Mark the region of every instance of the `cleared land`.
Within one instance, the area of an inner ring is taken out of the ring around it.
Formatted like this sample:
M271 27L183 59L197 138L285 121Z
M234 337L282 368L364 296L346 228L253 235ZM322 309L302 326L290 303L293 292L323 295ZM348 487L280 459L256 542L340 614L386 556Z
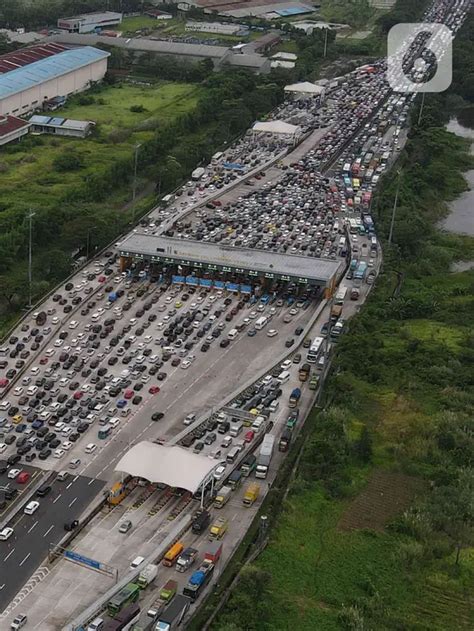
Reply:
M98 92L76 97L65 107L57 111L54 115L82 120L91 120L97 123L96 133L85 139L60 138L47 135L30 138L11 149L4 150L0 156L0 188L2 192L2 208L21 204L50 206L55 204L90 174L112 165L118 158L131 155L134 146L151 138L154 130L162 123L175 118L182 113L192 110L197 102L199 87L187 84L162 83L150 86L122 85L105 87ZM65 173L55 169L54 162L57 157L73 151L81 158L83 167ZM142 106L144 111L132 112L131 106ZM84 98L93 100L90 104L81 104Z

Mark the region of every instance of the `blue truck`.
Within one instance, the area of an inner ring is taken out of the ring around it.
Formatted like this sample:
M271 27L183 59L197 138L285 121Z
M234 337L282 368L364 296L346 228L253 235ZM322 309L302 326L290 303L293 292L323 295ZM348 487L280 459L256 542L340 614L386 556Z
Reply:
M204 561L197 571L192 574L187 584L183 589L183 595L189 597L194 602L198 597L202 590L212 577L214 570L214 564L208 561Z

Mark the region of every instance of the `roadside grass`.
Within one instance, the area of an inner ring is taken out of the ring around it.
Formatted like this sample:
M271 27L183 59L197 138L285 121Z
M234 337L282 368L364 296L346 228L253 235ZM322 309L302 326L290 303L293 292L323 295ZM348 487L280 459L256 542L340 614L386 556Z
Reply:
M199 88L188 84L163 83L152 87L129 85L109 86L94 96L94 104L80 105L76 99L56 112L57 116L94 121L98 124L96 132L86 139L62 138L47 135L29 138L11 151L7 151L0 156L0 188L2 192L2 206L7 207L23 203L27 206L50 206L56 204L67 195L69 191L80 185L87 176L114 164L118 158L131 156L135 144L152 138L154 128L161 123L175 118L184 112L192 110L198 100ZM57 157L72 151L81 157L83 166L76 170L63 173L55 169L54 162ZM117 190L116 195L108 203L120 203L127 198L128 192ZM130 106L143 105L145 112L130 112Z
M401 331L406 331L414 338L421 340L429 346L444 345L454 352L461 350L462 344L468 331L468 327L457 327L452 325L448 325L427 319L410 320L402 327Z
M112 28L115 30L124 32L134 32L138 30L145 29L157 29L161 25L161 21L158 20L145 15L138 15L140 16L124 17L122 23Z

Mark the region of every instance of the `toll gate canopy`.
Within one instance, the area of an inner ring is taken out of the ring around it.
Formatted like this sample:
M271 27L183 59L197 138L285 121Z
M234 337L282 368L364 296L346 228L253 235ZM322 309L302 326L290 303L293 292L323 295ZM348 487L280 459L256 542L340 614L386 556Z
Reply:
M240 248L172 238L135 233L126 237L119 246L120 255L125 258L172 265L180 265L210 271L232 272L271 279L277 279L305 284L311 283L330 288L344 266L342 261L279 253L264 250Z

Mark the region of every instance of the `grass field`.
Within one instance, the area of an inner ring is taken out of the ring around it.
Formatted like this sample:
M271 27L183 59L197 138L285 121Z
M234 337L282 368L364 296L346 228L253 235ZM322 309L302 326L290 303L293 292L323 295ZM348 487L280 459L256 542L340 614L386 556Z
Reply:
M97 123L97 133L85 139L59 138L47 135L31 138L11 151L7 150L0 157L0 188L2 192L2 203L7 206L9 201L16 204L23 202L28 205L51 205L67 193L69 189L82 181L85 176L111 164L119 157L130 155L135 144L150 139L157 125L193 108L197 100L199 88L186 84L163 83L149 87L126 85L106 87L97 94L93 95L94 101L91 105L80 105L77 98L54 114L60 116L82 120L91 120ZM56 157L68 151L74 151L83 159L83 168L65 173L56 171L53 164ZM130 112L130 106L143 105L145 112ZM123 191L118 193L117 201L122 200Z
M145 15L138 16L130 17L125 17L120 25L116 26L114 30L125 32L134 32L138 30L147 29L155 29L159 27L162 23L161 21L157 20Z

